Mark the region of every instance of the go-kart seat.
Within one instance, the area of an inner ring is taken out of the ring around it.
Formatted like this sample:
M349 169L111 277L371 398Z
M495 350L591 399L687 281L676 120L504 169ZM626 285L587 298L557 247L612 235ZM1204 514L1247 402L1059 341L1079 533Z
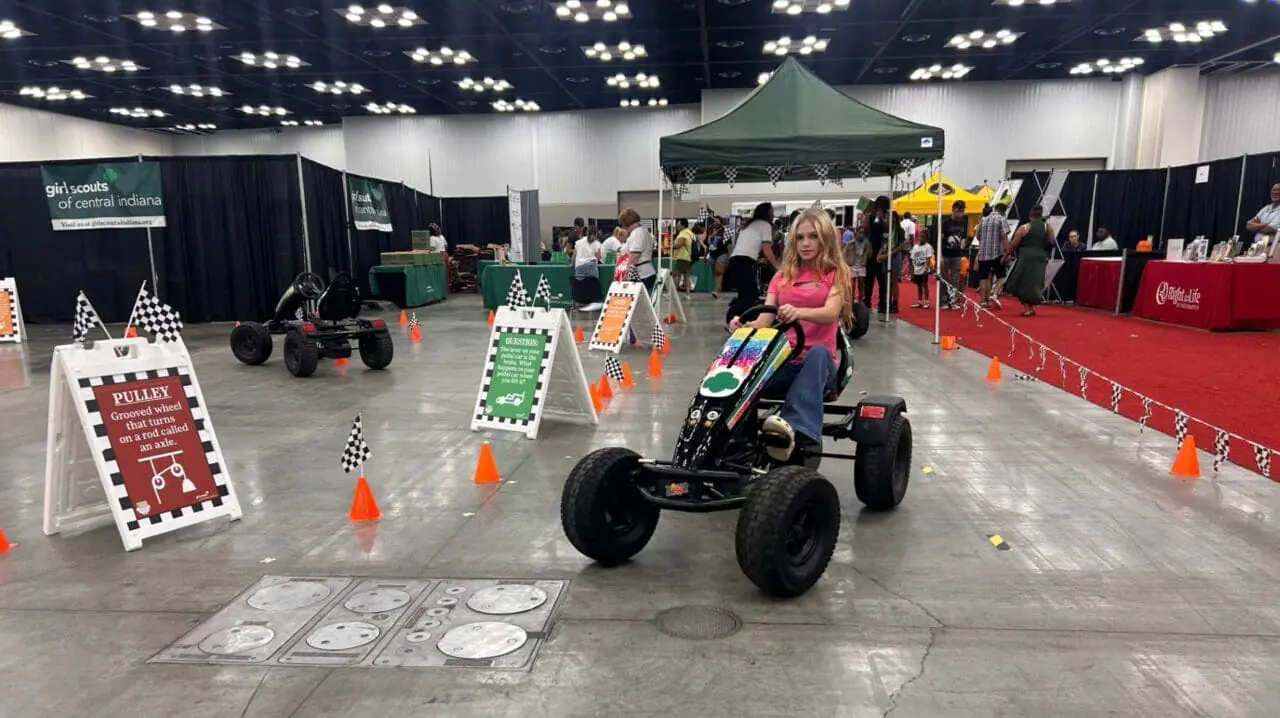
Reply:
M587 276L583 277L574 276L570 278L572 296L575 306L582 307L599 306L603 300L601 283L598 277Z
M333 277L318 302L318 314L320 319L328 321L339 321L354 318L358 315L361 307L361 300L359 290L352 277L347 272L340 272Z

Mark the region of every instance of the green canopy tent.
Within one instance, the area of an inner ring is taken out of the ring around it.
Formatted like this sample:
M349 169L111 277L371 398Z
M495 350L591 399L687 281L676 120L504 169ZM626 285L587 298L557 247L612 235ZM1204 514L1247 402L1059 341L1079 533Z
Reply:
M828 85L793 58L787 58L772 76L723 117L695 128L660 139L659 157L661 173L679 195L691 184L733 184L740 182L819 181L840 184L845 180L895 176L944 157L945 133L940 128L914 123L867 106ZM936 312L935 342L940 324L940 312ZM943 211L939 202L939 224ZM941 237L936 251L941 254Z

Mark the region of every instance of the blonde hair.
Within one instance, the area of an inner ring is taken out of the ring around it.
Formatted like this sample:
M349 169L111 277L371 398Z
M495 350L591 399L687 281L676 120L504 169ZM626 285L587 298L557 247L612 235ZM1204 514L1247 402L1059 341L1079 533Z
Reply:
M799 213L790 226L782 259L782 285L793 284L799 271L801 260L797 250L796 232L801 223L810 222L820 237L821 248L815 262L815 268L821 277L825 277L830 274L842 300L841 323L846 328L853 326L851 273L844 259L837 232L831 217L822 209L811 207Z

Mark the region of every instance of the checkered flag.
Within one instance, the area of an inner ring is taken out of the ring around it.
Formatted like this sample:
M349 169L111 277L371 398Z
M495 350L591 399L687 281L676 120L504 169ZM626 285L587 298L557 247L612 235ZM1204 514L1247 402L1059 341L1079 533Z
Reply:
M1152 415L1152 400L1144 396L1142 397L1143 411L1143 416L1139 419L1140 427L1140 433L1144 433L1147 423Z
M705 224L710 217L711 216L711 212L708 206L704 205L699 208L698 213L698 221Z
M622 382L625 376L622 365L615 356L610 355L606 357L605 368L605 374L612 380L616 382Z
M1269 448L1255 444L1253 447L1256 464L1260 473L1267 478L1271 478L1271 451Z
M869 162L865 161L857 163L856 168L861 179L866 180L869 176L873 165Z
M1187 415L1179 409L1175 414L1175 437L1177 446L1181 448L1187 436L1189 420Z
M183 324L179 313L169 305L165 304L146 290L144 286L140 291L132 312L134 325L145 330L161 343L180 342Z
M416 315L416 312L411 313L411 314L408 326L410 331L412 331L415 329L420 329L420 322Z
M1229 434L1221 429L1217 429L1215 433L1215 439L1214 443L1215 449L1215 453L1213 461L1213 472L1218 473L1222 464L1228 459L1230 442Z
M552 294L550 285L545 274L541 274L535 292L534 302L535 306L539 301L545 301L549 310L551 308L552 300Z
M1078 372L1080 384L1080 392L1081 396L1086 398L1088 370L1085 367L1081 366Z
M814 164L812 167L816 177L821 185L826 185L830 171L830 165L826 164Z
M509 307L525 307L530 305L530 298L524 286L521 275L518 270L516 271L505 301L505 305Z
M735 166L726 166L723 171L728 185L731 189L735 185L738 173L738 168Z
M1122 386L1112 380L1111 385L1111 407L1114 413L1119 413L1119 406L1122 396Z
M667 338L665 332L661 326L655 324L651 336L651 346L660 350L666 350Z
M87 337L90 330L97 326L105 328L96 310L82 290L78 295L73 319L72 334L72 341L78 344L83 344Z
M783 176L786 168L782 166L768 166L766 169L769 179L773 186L776 186Z
M641 280L637 267L631 266L627 271L625 277L625 281L632 282L640 282Z
M913 158L904 158L900 161L900 165L903 170L909 172L914 169L916 160Z
M696 166L687 166L683 168L683 185L693 184L698 169Z
M341 458L341 462L344 472L349 473L358 468L363 474L363 464L371 458L371 451L363 436L361 415L357 415L347 439Z

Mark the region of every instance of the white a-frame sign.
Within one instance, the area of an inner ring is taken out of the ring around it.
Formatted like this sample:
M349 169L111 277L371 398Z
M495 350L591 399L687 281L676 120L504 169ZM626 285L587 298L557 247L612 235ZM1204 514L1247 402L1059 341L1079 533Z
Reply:
M22 343L25 339L25 327L15 279L11 277L0 278L0 342Z
M55 347L51 369L44 513L45 534L77 532L115 521L126 550L139 549L145 539L222 516L239 519L241 514L190 358L182 343L152 344L145 337L94 342L93 346L69 345Z
M599 421L590 394L589 386L566 313L561 309L502 306L496 313L471 429L496 429L523 433L530 439L536 438L541 421L545 418L573 423L595 424Z
M651 298L656 313L665 318L667 314L663 312L664 307L670 308L671 313L675 315L675 320L680 323L687 323L686 317L680 296L679 289L671 278L669 269L663 268L658 273L654 294ZM697 278L690 276L690 282Z
M644 285L639 282L615 281L610 285L603 310L593 331L588 348L592 350L601 350L618 354L633 334L638 343L644 346L650 346L653 328L659 325L654 306Z

